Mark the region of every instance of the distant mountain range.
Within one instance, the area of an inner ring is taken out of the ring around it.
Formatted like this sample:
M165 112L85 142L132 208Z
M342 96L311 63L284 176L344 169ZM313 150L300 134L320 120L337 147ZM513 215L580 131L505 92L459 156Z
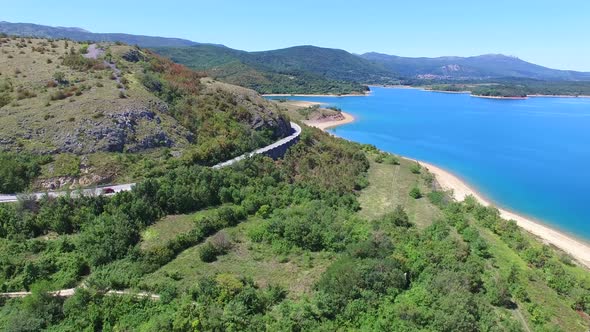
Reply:
M26 23L12 23L0 21L0 33L4 33L10 35L33 37L58 39L65 38L78 41L122 42L131 45L138 45L144 47L154 47L159 46L178 47L198 45L199 43L184 39L135 35L120 33L93 33L80 28L72 27L55 27Z
M487 79L510 78L522 78L544 80L590 80L590 73L573 71L551 69L524 61L518 58L499 54L491 54L469 57L456 57L418 58L402 57L377 53L364 53L361 57L374 63L382 65L390 71L398 74L403 77L412 78L441 79Z
M112 33L94 33L78 28L51 27L33 24L0 22L0 33L51 38L67 38L79 41L119 41L129 44L152 48L156 52L177 62L198 70L206 71L210 75L220 80L254 89L262 93L361 93L366 89L365 84L396 84L420 81L433 82L481 82L531 80L548 81L590 81L590 73L583 72L551 69L524 61L515 57L493 54L469 57L414 58L374 53L368 53L357 55L342 50L307 46L299 46L283 49L259 52L249 52L232 49L221 45L203 44L183 39Z

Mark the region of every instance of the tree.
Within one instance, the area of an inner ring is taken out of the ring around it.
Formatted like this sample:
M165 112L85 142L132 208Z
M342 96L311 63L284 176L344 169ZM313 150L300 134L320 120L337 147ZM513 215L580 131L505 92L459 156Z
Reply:
M131 246L138 242L139 238L139 233L136 225L121 214L110 215L108 214L103 214L85 227L80 235L80 244L82 252L86 255L93 266L105 264L113 260L123 258Z

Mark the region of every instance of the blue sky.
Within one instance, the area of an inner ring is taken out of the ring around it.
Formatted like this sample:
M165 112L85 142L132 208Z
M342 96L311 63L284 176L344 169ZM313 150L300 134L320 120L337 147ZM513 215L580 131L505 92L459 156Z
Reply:
M128 1L124 0L76 1L19 0L0 5L0 20L64 26L78 26L94 32L120 32L185 38L201 42L221 43L233 48L248 50L266 50L305 44L343 49L356 53L373 51L404 56L433 56L454 55L465 56L492 53L500 53L517 56L528 61L555 68L590 71L590 0L535 0L492 0L486 1L468 0L358 1L306 0L288 1L246 0L172 1Z

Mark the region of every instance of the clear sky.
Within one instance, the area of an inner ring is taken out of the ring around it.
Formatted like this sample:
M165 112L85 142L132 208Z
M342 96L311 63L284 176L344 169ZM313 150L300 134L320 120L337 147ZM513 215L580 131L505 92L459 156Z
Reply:
M252 51L273 49L305 44L344 49L355 54L373 51L404 56L436 56L451 55L466 56L490 53L500 53L517 56L525 60L553 68L590 71L590 0L446 0L365 1L279 0L225 0L135 1L119 0L81 1L19 0L0 3L0 20L59 26L76 26L95 32L121 32L184 38L200 42L221 43L233 48Z

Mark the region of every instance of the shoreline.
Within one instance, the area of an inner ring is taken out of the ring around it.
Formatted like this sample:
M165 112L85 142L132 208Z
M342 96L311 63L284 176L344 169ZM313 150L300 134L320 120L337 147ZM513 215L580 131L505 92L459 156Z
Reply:
M527 97L538 98L590 98L590 95L550 95L534 94L530 94L532 95L527 95Z
M262 97L363 97L367 96L371 94L371 91L368 91L362 94L308 94L261 94Z
M553 246L573 257L575 261L590 270L590 244L586 243L582 239L577 239L572 236L543 224L544 223L497 206L494 202L485 198L464 181L452 173L432 164L425 162L401 156L407 160L416 161L431 172L435 176L438 183L443 189L452 191L453 198L458 201L464 200L467 196L471 195L481 204L485 206L495 206L499 211L501 217L507 220L514 220L520 228L531 234L537 238L542 242ZM344 120L327 121L323 122L319 121L305 122L305 124L325 131L325 130L356 121L354 117L348 113L342 112L345 118Z
M487 99L507 100L524 100L528 99L528 96L523 97L519 97L515 96L514 97L502 96L490 96L478 95L470 94L471 97Z
M425 91L429 92L448 93L465 94L469 94L474 97L486 98L487 96L483 96L475 95L471 94L471 91L452 91L438 90L428 89L427 86L420 86L398 85L367 85L370 87L386 88L399 89L413 89ZM590 95L553 95L535 94L531 94L524 97L502 97L492 98L493 96L488 97L491 99L517 99L540 98L590 98Z

